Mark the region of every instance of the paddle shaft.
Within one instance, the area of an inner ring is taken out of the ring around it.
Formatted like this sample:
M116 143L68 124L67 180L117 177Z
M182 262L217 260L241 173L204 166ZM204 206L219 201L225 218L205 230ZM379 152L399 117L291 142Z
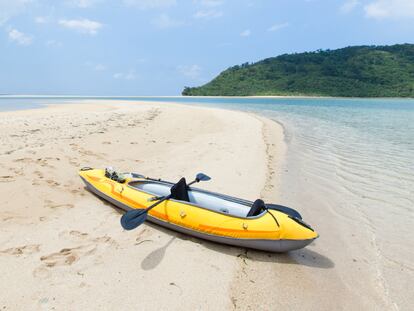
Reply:
M171 196L172 195L167 195L169 196L166 196L161 199L147 208L142 211L139 215L141 215L148 212L149 211L164 201L169 199Z

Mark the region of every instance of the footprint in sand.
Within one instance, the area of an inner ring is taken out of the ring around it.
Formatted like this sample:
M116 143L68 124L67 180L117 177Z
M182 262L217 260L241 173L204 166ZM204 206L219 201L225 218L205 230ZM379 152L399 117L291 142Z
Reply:
M0 176L0 182L12 182L16 180L12 177L14 176L5 175L4 176Z
M95 241L93 242L105 244L109 246L111 246L115 248L118 248L119 246L118 242L109 236L105 235L104 236L98 237L92 240Z
M90 156L94 157L98 159L104 159L105 154L101 153L101 154L96 153L90 150L85 149L81 147L76 144L70 144L70 145L72 148L72 150L80 154L81 155L86 156Z
M80 161L79 163L77 158L67 157L68 161L69 159L69 164L71 164L73 166L78 168L80 165Z
M23 169L19 168L11 168L9 169L13 174L15 176L23 176L24 174Z
M43 179L44 177L42 173L39 171L37 170L33 172L39 179Z
M74 206L73 204L69 204L63 203L64 204L59 204L50 200L45 200L44 203L45 204L44 206L48 208L52 208L52 209L64 207L62 208L73 208Z
M46 180L46 181L50 186L55 187L59 186L61 184L53 180Z
M52 204L54 205L50 205L46 206L46 207L54 209L57 208L72 208L75 206L72 204Z
M60 266L69 266L86 256L89 256L95 254L99 246L103 244L111 247L118 248L118 244L115 240L110 237L106 235L90 239L88 234L86 233L75 230L68 231L63 231L59 236L69 236L80 242L79 240L88 240L88 244L86 244L71 248L63 248L58 252L52 253L48 255L41 256L40 259L42 261L43 265L34 270L33 274L40 277L48 275L45 272L45 268L50 268ZM98 259L101 256L96 256L94 263L100 263Z
M79 239L84 240L89 236L88 233L79 231L78 230L74 230L68 231L66 230L59 233L59 237L66 238L68 238L74 241L79 241Z
M149 116L144 119L151 121L155 119L161 112L161 111L157 109L154 109L149 112Z
M40 132L40 129L32 129L34 130L30 130L24 131L29 133L32 134L33 134L37 132Z
M12 161L15 162L30 163L34 161L30 158L19 158L15 160Z
M80 189L71 189L73 190L68 191L73 194L77 194L83 191ZM66 188L71 187L66 185L65 185Z
M68 233L72 236L83 238L88 236L88 233L82 232L76 230L72 230Z
M144 227L141 231L138 232L138 237L137 235L136 241L139 242L140 240L147 239L153 235L153 234L152 230L149 229Z
M70 248L63 248L58 252L50 254L45 256L41 256L40 259L47 267L64 266L72 265L74 262L78 261L81 257L86 256L93 254L96 250L97 246L95 245L83 245L78 247Z
M32 180L32 185L35 186L41 185L40 184L39 180L44 178L43 174L39 171L34 171L33 173L38 177Z
M38 158L36 161L36 163L40 165L42 167L55 168L54 166L49 164L47 160L51 158Z
M16 247L9 248L4 250L0 250L0 254L14 255L17 256L27 254L32 254L40 251L40 245L38 244L33 244L31 245L27 245Z
M6 216L1 219L3 221L1 222L5 222L13 219L15 218L12 216Z

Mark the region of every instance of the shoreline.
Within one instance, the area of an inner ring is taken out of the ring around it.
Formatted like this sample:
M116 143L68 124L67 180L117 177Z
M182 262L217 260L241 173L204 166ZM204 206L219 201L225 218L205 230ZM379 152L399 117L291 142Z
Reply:
M306 96L246 96L242 97L232 96L111 96L90 96L68 95L0 95L0 112L21 111L32 109L41 109L48 105L54 100L62 102L59 104L66 104L86 102L93 100L102 101L123 101L131 103L136 102L147 102L169 104L201 104L205 106L210 103L213 104L235 104L234 100L240 100L241 103L256 99L293 100L337 100L344 100L353 101L357 100L369 103L374 101L383 102L391 100L404 102L414 100L414 98L377 98L373 97L369 98L355 97L328 97ZM42 102L34 102L28 103L29 100L44 101ZM221 109L227 109L232 110L231 108L215 107ZM214 101L222 99L222 102L216 102ZM12 103L7 103L8 98ZM202 100L202 102L197 102L197 100Z
M213 99L216 98L233 99L231 98L240 99L264 98L275 99L339 99L362 100L414 100L414 97L352 97L330 96L296 95L262 95L240 96L193 96L171 95L162 95L158 96L154 95L129 95L125 96L121 95L50 95L28 94L22 95L4 94L0 95L0 99L29 99L33 98L42 99L76 99L80 100L84 99L88 100L92 99L111 100L117 98L114 100L131 99L138 99L135 101L142 101L141 99L173 98L171 99L196 98L196 99L209 98Z

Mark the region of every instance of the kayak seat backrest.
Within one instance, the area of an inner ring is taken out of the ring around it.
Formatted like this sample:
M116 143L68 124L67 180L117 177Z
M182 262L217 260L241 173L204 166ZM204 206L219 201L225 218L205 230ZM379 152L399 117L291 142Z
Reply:
M214 211L240 217L247 217L247 215L251 209L251 203L244 204L224 198L219 194L212 193L186 187L186 192L188 196L188 200L182 199L173 198L176 200L185 201L200 207ZM147 181L143 182L134 182L130 183L130 186L155 196L164 196L180 191L179 189L173 190L172 185L161 182L151 181Z
M188 187L185 178L181 178L178 183L174 184L171 188L170 193L171 191L171 198L174 199L183 201L190 202L189 196L188 193Z
M262 211L266 210L266 206L263 200L259 199L257 199L253 204L250 210L247 215L247 217L250 217L259 215Z

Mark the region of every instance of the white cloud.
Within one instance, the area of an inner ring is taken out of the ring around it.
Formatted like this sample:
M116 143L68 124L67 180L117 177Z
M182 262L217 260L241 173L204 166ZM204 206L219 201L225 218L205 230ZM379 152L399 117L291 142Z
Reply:
M103 1L101 0L66 0L66 3L69 5L74 7L85 8L93 7L96 3Z
M184 25L184 22L182 21L173 19L166 14L164 13L152 20L152 24L161 29L164 29L178 27Z
M176 5L176 0L123 0L123 3L128 6L135 7L141 9L154 9L161 8L161 9L170 7Z
M8 21L12 17L21 13L32 0L0 0L0 25L1 25Z
M15 29L10 29L8 32L8 36L11 41L15 42L20 45L27 46L33 43L33 39L32 37L21 32Z
M204 19L208 20L221 17L222 15L223 17L223 13L222 11L212 10L198 10L193 16L194 18L199 19Z
M285 22L286 23L275 24L268 28L267 30L271 32L274 32L287 27L289 26L289 23Z
M193 65L181 65L177 67L177 70L183 75L190 78L195 79L199 77L201 73L201 67L195 64Z
M357 6L361 4L359 0L347 0L341 5L340 10L341 12L347 14L345 13L349 13L354 10Z
M58 48L63 46L62 42L54 40L49 40L45 42L45 45L48 47L54 48Z
M376 0L364 6L365 13L368 18L384 19L385 18L414 18L414 0Z
M134 80L136 79L136 75L134 71L132 70L128 71L130 72L125 73L119 72L114 74L113 77L114 79L123 80Z
M247 37L251 35L251 30L249 29L247 29L243 31L240 33L240 36L245 37Z
M92 35L95 35L101 29L103 25L99 22L86 19L81 19L79 20L60 20L59 23L62 26L66 28L75 30L81 33Z

